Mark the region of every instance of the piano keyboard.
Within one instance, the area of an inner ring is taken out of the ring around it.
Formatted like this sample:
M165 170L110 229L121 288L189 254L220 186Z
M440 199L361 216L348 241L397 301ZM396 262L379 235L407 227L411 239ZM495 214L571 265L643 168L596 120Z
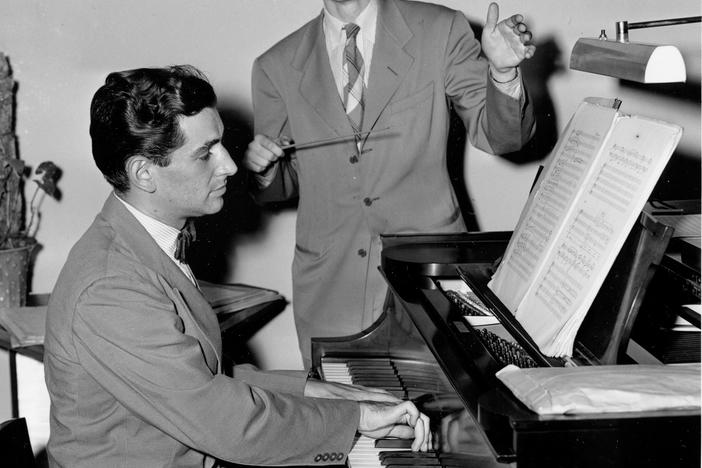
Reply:
M436 365L417 361L387 358L380 358L338 359L324 357L321 364L322 372L325 380L342 383L353 384L384 389L401 399L410 400L431 394L437 394L454 393L450 386Z
M404 399L411 399L431 393L449 392L448 385L436 367L429 364L413 361L381 358L343 359L322 358L321 365L322 376L325 381L382 388ZM408 451L412 441L393 439L376 440L359 434L348 457L348 468L363 468L442 467L465 466L466 459L460 456L439 454L435 452L421 453Z
M375 440L366 436L358 435L355 440L353 447L348 457L348 464L350 468L359 468L382 467L380 460L380 449L375 447ZM353 380L348 360L331 360L323 358L321 364L322 376L325 381L348 384L359 384Z
M521 368L532 368L539 367L537 363L533 360L523 348L516 343L507 340L484 328L477 330L477 334L483 343L491 353L493 357L503 367L509 364L515 365Z

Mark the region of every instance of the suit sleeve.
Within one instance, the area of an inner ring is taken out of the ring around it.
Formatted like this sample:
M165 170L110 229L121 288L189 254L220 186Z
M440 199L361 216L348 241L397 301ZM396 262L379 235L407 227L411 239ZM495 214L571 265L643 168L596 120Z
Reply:
M183 325L173 303L159 288L144 281L137 282L123 274L97 281L84 291L77 303L72 326L76 352L84 369L125 407L141 418L184 444L215 457L236 463L285 465L312 464L314 454L333 451L348 454L360 413L356 402L304 398L287 393L274 393L221 374L213 375L205 363L199 341L184 332Z
M262 388L270 391L290 393L302 396L307 382L308 373L305 371L281 371L275 370L263 371L252 365L248 364L234 365L233 378L243 381L250 385Z
M502 154L519 150L532 136L534 124L533 109L525 86L520 99L515 99L497 89L489 75L487 60L480 56L480 45L464 15L459 12L455 12L447 41L444 71L446 94L464 123L471 143L482 150L492 154Z
M254 62L252 74L252 94L254 113L254 133L265 135L272 139L276 139L282 136L291 136L286 105L280 92L263 66L264 59L260 57ZM297 162L294 156L287 155L278 161L273 169L275 174L272 180L268 185L261 188L256 194L256 198L261 202L268 202L281 201L294 198L298 196ZM260 183L263 179L259 176L255 175Z

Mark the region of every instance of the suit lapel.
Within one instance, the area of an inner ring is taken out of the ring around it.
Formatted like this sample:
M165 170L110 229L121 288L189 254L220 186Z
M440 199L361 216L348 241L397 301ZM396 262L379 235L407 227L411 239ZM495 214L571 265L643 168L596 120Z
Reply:
M192 336L199 340L209 368L216 373L220 366L219 357L221 353L221 339L219 326L216 315L203 295L170 258L164 253L145 229L112 193L104 206L102 213L115 231L124 241L131 250L138 261L153 270L164 278L170 287L176 289L180 294L187 307L181 307L177 312L187 314L189 317L183 317L184 321L192 323L198 333Z
M393 0L380 0L376 30L376 35L368 87L365 96L366 105L364 113L363 131L368 131L374 127L379 117L402 82L414 60L413 56L405 50L405 46L412 37L412 33Z
M353 131L347 117L333 77L330 64L323 31L323 15L321 15L311 22L300 44L293 60L292 67L302 73L299 90L302 96L310 105L324 122L338 135L343 135Z

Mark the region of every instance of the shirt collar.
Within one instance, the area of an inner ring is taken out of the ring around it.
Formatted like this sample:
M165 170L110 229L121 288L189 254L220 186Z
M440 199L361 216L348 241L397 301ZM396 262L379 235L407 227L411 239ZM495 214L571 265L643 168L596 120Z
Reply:
M366 7L352 22L360 27L359 36L359 40L369 44L374 43L378 10L377 0L371 0ZM331 15L325 6L324 10L323 25L327 40L330 46L335 47L342 43L345 43L346 35L343 27L348 24Z
M172 259L176 261L175 257L176 243L179 232L179 230L156 219L150 216L145 214L115 194L116 198L123 204L151 236L160 248Z

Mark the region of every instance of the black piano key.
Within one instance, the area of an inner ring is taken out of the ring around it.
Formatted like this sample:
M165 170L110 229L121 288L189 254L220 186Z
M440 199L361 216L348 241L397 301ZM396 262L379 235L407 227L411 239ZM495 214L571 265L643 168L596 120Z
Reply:
M398 376L391 372L382 372L363 370L353 369L349 371L349 372L352 377L357 376L361 377L362 376L371 376L382 377L387 378L398 379Z
M352 380L359 383L364 382L379 382L379 384L383 384L395 386L402 386L401 382L395 378L389 378L381 376L375 376L371 375L355 376L352 375Z
M387 375L368 373L351 373L352 380L381 380L390 381L399 384L400 380L395 376L391 375Z
M395 367L391 363L383 364L375 364L367 365L360 363L347 363L347 367L350 369L366 370L370 370L382 372L395 372Z
M381 458L380 461L382 465L392 465L401 464L412 465L433 466L437 466L441 464L440 460L435 457L425 457L416 456L412 457L389 457Z
M393 388L405 388L400 381L393 380L369 377L370 378L355 378L351 380L357 385L373 386L379 388L384 388L388 387Z
M401 448L410 449L412 444L412 439L377 439L375 442L375 448Z
M424 384L432 385L433 386L441 384L434 376L417 376L402 374L400 374L399 378L406 382L414 382Z
M418 466L441 466L445 468L451 468L476 466L482 466L485 464L492 466L494 460L490 457L474 455L466 455L450 453L436 453L435 451L423 452L399 451L380 451L378 458L382 465L390 467L406 466L410 466L414 468Z
M391 462L381 462L382 465L391 468L396 468L405 467L409 468L426 467L442 466L439 460L433 459L404 459L402 460L398 460Z
M370 375L362 374L352 375L352 380L360 382L363 381L374 381L385 382L390 383L395 385L399 385L401 384L400 380L395 377L389 376L384 376L369 374Z
M349 369L349 373L353 376L354 375L376 375L384 377L391 377L397 380L397 374L394 372L385 370L369 369Z
M389 465L384 465L388 468L416 468L424 466L442 466L440 465L435 465L415 464L391 464Z
M448 468L480 467L483 466L494 466L495 462L492 457L473 455L448 454L446 455L440 455L439 460L442 466Z
M437 369L429 368L414 367L400 366L395 366L394 369L399 373L403 375L411 376L424 377L434 377L440 374L435 370Z
M379 459L384 460L390 458L398 459L407 458L436 458L437 456L436 452L432 451L424 452L414 452L409 450L407 451L382 451L378 452Z
M349 367L385 367L392 367L392 361L389 359L350 359L345 361L346 365Z

